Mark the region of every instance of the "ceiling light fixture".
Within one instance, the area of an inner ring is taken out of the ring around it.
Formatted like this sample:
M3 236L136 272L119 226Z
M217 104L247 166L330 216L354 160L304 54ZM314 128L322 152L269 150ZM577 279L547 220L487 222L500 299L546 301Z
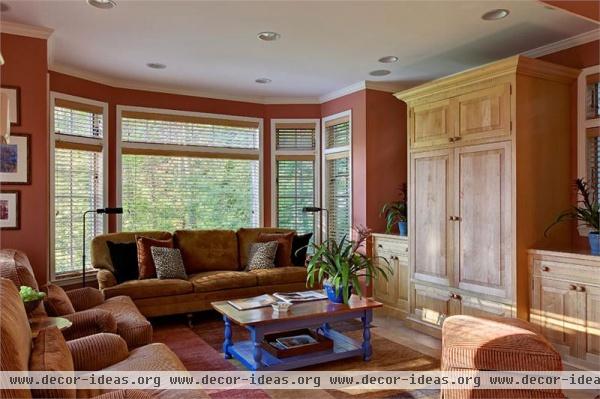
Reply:
M267 84L272 82L272 80L268 78L259 78L255 80L256 83L263 84Z
M482 15L481 17L483 20L490 21L498 20L502 19L506 17L511 13L508 9L495 9L487 12Z
M394 63L399 61L399 58L395 56L387 56L380 58L378 61L382 63Z
M166 65L165 64L157 63L151 62L153 63L147 63L146 66L152 69L165 69L166 67Z
M378 77L383 76L389 75L392 72L389 70L382 69L380 70L376 70L369 72L369 75Z
M87 3L92 6L101 9L110 9L114 8L117 4L114 0L87 0Z
M273 41L277 40L282 36L278 33L269 31L266 31L258 33L257 38L263 41Z

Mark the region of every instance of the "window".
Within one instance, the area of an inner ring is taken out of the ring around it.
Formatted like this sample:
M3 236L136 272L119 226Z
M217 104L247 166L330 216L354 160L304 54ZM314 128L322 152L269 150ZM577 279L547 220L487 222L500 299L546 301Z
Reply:
M319 233L315 228L315 214L302 212L303 207L314 207L318 198L317 193L318 182L316 178L318 173L317 143L319 120L272 120L272 129L273 135L272 146L273 150L272 161L273 179L274 183L272 223L280 227L294 229L300 233L315 233L318 237Z
M105 199L105 153L106 104L90 100L60 94L52 92L52 145L53 155L51 160L53 176L51 181L52 191L51 203L52 215L52 266L51 275L52 279L62 278L80 273L82 265L83 247L83 239L88 243L93 237L105 231L105 218L97 214L89 214L86 219L86 236L83 238L83 212L103 207ZM91 268L88 256L86 262L87 268Z
M600 76L600 65L583 68L578 80L578 176L585 178L594 192L596 200L600 194L600 92L599 88ZM580 233L587 235L587 233L580 224Z
M323 151L324 167L323 173L324 179L323 195L325 207L330 212L326 226L327 238L339 241L345 236L348 240L352 239L351 234L352 223L351 172L351 121L350 110L324 119L323 123L324 129L324 147Z
M249 118L222 118L211 115L162 110L158 111L129 107L119 107L120 114L121 154L121 203L124 209L121 221L123 231L150 230L167 230L205 228L236 229L240 227L259 227L261 222L260 188L261 184L260 163L260 120Z

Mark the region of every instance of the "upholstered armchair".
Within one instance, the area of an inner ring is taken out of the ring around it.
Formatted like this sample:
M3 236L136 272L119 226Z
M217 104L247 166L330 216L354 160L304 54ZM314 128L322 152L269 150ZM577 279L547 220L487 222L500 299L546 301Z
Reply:
M102 292L97 289L88 287L65 291L60 286L49 284L41 289L48 294L43 302L32 312L31 317L60 316L68 319L73 323L71 327L63 331L66 340L71 340L99 333L115 333L124 338L130 349L147 344L152 343L152 326L148 321L139 311L131 299L125 296L116 296L105 300ZM16 287L25 285L39 290L31 265L26 255L21 251L3 248L0 252L0 276L11 280Z
M0 278L0 371L97 371L101 370L120 371L187 371L179 359L166 345L158 343L142 346L130 351L125 340L116 334L102 333L67 341L56 327L41 329L33 339L24 306L13 282L4 278ZM204 392L199 390L188 391L180 390L151 390L139 391L135 390L107 392L103 390L85 389L63 389L46 388L42 389L0 390L0 398L29 398L33 397L58 398L136 399L153 398L209 398Z

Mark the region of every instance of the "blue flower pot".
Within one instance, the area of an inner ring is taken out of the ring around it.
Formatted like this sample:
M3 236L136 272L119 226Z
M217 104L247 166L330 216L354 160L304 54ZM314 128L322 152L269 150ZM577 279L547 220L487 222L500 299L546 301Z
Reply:
M336 303L344 303L343 296L343 290L339 288L339 293L336 293L336 289L332 285L328 283L324 283L324 287L328 298L331 302ZM351 291L351 287L349 287L348 290ZM350 293L349 291L348 296L350 296L351 292Z
M398 222L399 234L401 236L407 236L408 230L407 222Z
M598 232L590 232L588 236L588 239L590 244L591 254L594 255L600 255L600 233Z

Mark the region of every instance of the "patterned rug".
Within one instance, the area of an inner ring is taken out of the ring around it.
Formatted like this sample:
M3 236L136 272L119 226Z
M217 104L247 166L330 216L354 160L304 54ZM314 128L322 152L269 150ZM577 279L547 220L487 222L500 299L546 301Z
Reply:
M224 359L221 349L223 338L223 324L219 315L213 312L202 312L195 316L193 330L187 327L185 318L179 317L160 318L152 320L154 327L154 342L164 342L177 354L188 369L202 371L229 370L244 370L238 361ZM434 370L439 368L439 360L379 336L376 325L371 329L372 335L373 357L371 361L365 363L360 357L311 366L302 369L314 371L385 370L391 371L398 370ZM296 398L369 399L416 398L439 398L439 392L430 390L401 391L385 390L319 390L294 391L274 390L265 391L253 390L244 391L208 391L211 398L270 398L275 399ZM336 329L359 341L362 336L361 323L357 320L331 325ZM248 331L233 324L233 341L248 339Z

